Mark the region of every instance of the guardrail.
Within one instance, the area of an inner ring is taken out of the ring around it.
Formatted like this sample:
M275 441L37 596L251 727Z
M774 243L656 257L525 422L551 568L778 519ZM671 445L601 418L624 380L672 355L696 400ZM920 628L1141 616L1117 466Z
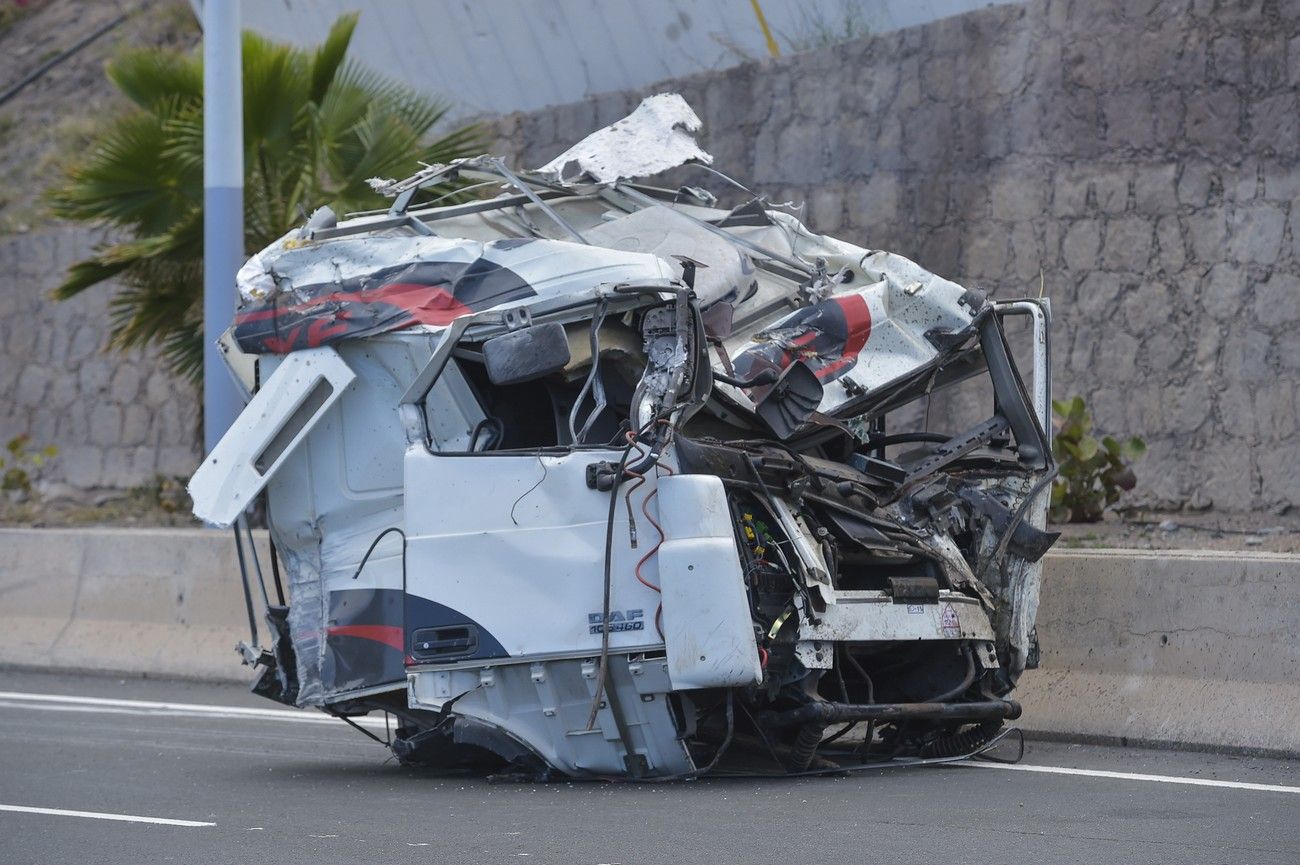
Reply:
M1042 668L1026 673L1016 694L1025 707L1021 725L1028 730L1058 735L1300 753L1300 580L1300 555L1141 550L1058 550L1047 557L1038 628L1042 649ZM248 681L233 644L248 636L234 548L229 533L196 529L0 529L0 665Z

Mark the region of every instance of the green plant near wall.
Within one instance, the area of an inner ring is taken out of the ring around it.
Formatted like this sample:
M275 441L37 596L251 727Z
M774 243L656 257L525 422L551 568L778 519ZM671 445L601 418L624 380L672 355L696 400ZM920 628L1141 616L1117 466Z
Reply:
M108 225L119 241L99 247L93 257L74 265L54 295L64 300L109 279L121 285L111 304L112 345L117 348L157 345L173 370L197 382L202 370L203 77L201 55L151 47L125 52L108 65L108 76L134 107L108 122L100 140L73 166L50 196L54 213L71 220ZM445 162L482 151L477 127L460 128L431 139L431 132L445 115L448 105L344 59L357 22L356 14L340 17L321 46L309 51L277 44L246 32L242 41L245 191L245 252L251 256L301 222L302 214L326 203L339 213L388 206L365 182L373 176L402 176L424 163Z
M1089 523L1101 521L1105 509L1119 501L1122 493L1135 488L1136 478L1129 462L1145 454L1146 446L1142 439L1134 436L1122 442L1111 436L1095 437L1092 433L1092 418L1082 397L1076 396L1068 401L1052 401L1056 430L1052 450L1059 466L1059 479L1053 484L1049 518L1054 522Z
M0 491L22 497L31 497L33 490L34 477L45 466L47 462L57 456L58 448L52 445L41 448L31 447L29 435L21 434L8 441L0 453Z

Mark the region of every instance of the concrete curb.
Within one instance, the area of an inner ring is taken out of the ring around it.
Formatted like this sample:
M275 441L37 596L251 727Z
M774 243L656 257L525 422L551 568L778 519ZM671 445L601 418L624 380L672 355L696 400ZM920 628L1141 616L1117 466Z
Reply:
M1038 625L1043 650L1041 669L1026 673L1016 694L1026 708L1021 725L1030 731L1059 736L1176 743L1206 748L1254 749L1300 754L1300 677L1300 555L1118 550L1061 550L1048 555ZM45 669L68 669L246 682L249 675L233 648L248 636L236 556L229 532L173 529L0 529L0 664Z
M196 529L0 529L0 663L20 667L130 673L224 681L247 681L248 674L234 648L237 642L248 638L247 619L234 546L230 532ZM267 561L262 537L262 562Z
M1270 553L1112 550L1064 550L1048 556L1038 623L1042 652L1042 668L1026 673L1017 694L1025 709L1022 725L1029 730L1072 735L1300 753L1300 727L1293 722L1300 713L1300 642L1300 556Z

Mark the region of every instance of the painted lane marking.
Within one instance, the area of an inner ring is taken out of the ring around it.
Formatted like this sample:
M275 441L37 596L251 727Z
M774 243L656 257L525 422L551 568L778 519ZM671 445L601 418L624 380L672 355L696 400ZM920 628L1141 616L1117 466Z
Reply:
M952 764L960 766L1100 778L1119 780L1139 781L1269 792L1300 794L1300 786L1231 781L1177 776L1083 769L1050 766L1019 764L1006 764L970 761Z
M185 827L207 827L216 826L214 822L197 821L119 814L38 807L0 804L0 811L46 815L73 817Z
M0 691L0 706L31 709L47 709L172 717L206 717L239 720L262 720L316 724L339 724L339 719L327 715L287 709L283 710L181 703ZM358 717L351 720L362 726L385 729L384 718Z

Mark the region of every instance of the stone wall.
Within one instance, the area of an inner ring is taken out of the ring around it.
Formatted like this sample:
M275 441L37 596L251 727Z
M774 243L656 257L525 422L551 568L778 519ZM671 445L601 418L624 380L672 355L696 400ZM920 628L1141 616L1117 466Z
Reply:
M1057 395L1083 394L1094 406L1100 430L1147 437L1151 451L1138 467L1143 498L1153 504L1240 510L1300 507L1300 206L1300 0L1034 0L1002 6L780 60L757 63L495 121L496 150L523 166L538 166L584 134L621 116L648 92L681 91L705 120L704 141L720 168L777 199L805 201L813 227L910 256L939 273L1007 297L1046 291L1056 306L1054 369ZM0 239L0 440L23 431L64 450L51 476L87 486L137 484L156 473L186 474L198 459L197 401L192 389L167 377L148 354L104 354L106 287L65 305L44 299L66 265L85 255L94 239L84 231L65 230Z
M59 283L68 266L90 254L97 235L84 229L66 228L0 238L0 445L19 434L30 434L33 446L57 445L60 455L43 473L44 479L83 488L123 488L141 484L157 474L188 475L199 461L199 401L194 387L167 374L151 352L104 352L108 334L110 286L99 286L68 302L57 303L49 299L49 291Z
M1150 504L1243 510L1300 507L1300 390L1300 1L1287 0L1035 0L1024 5L1001 6L777 61L763 62L496 121L497 149L522 166L541 165L588 131L615 120L648 94L673 89L685 95L706 123L702 140L720 168L776 199L805 201L812 227L912 257L936 272L1006 297L1044 292L1055 302L1054 373L1057 396L1081 394L1093 405L1100 430L1145 436L1151 451L1138 466L1141 496Z

